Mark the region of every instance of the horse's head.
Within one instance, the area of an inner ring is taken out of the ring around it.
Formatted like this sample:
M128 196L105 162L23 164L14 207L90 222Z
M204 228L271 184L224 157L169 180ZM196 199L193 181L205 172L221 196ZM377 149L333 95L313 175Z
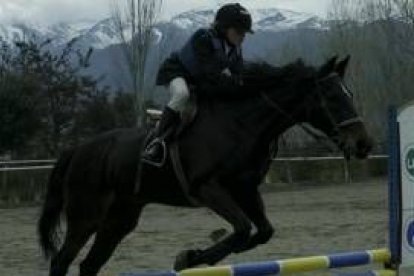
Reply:
M346 86L344 80L345 73L350 59L349 56L337 63L337 57L332 58L319 68L305 65L301 59L282 67L275 67L265 63L253 63L246 65L244 79L246 84L253 91L262 90L261 96L268 108L263 109L263 117L273 118L269 121L268 129L273 131L269 137L273 134L277 136L291 126L300 123L307 123L323 132L343 150L347 158L352 155L358 158L365 158L371 150L373 145L372 139L367 133L365 126L358 114L353 103L353 94ZM274 116L268 116L270 112Z
M308 98L310 102L305 104L306 114L304 120L323 132L335 142L341 150L343 150L346 156L355 156L358 158L365 158L371 150L373 145L373 141L366 131L366 127L356 111L353 101L353 94L347 87L344 82L344 77L350 57L349 56L337 63L337 57L333 57L320 67L313 85L312 94L314 96Z

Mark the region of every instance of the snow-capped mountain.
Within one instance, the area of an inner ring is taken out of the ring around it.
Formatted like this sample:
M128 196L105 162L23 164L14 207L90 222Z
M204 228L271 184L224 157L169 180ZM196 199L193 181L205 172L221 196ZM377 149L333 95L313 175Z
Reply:
M67 23L63 22L49 26L42 26L30 23L19 23L8 25L0 25L0 36L5 40L11 42L11 41L29 37L35 37L41 41L47 38L51 38L55 46L60 46L75 38L78 38L78 44L82 47L93 47L96 49L102 49L114 44L119 43L119 38L113 20L108 18L97 22L85 21L73 23ZM269 9L262 9L252 10L252 14L254 21L253 28L257 31L271 31L275 32L293 29L324 29L327 25L325 21L313 15L286 10L271 8ZM166 25L170 24L182 31L191 32L197 28L209 26L214 19L215 10L212 9L208 10L193 10L185 12L173 17L168 21L160 22L154 31L154 41L159 43ZM125 30L126 38L130 37L127 32L130 30Z
M253 29L260 31L266 30L267 31L277 31L300 28L304 29L308 28L315 29L322 29L327 27L327 23L319 17L309 14L287 10L272 8L267 9L257 9L251 11L253 19ZM170 22L183 29L193 29L207 26L213 21L215 12L214 10L194 10L182 13L172 18Z
M0 36L6 41L10 42L27 38L35 39L39 41L42 41L48 38L52 39L54 46L58 46L63 45L72 39L77 38L82 46L91 46L98 49L107 47L112 44L117 43L117 39L114 25L112 20L108 19L97 22L85 21L73 23L67 23L63 22L48 26L37 25L32 23L15 23L7 26L3 25L0 25Z

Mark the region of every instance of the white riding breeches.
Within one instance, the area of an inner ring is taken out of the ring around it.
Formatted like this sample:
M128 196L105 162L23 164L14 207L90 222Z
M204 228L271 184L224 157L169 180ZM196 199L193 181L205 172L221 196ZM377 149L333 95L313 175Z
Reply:
M171 99L167 105L173 110L178 112L182 112L184 109L189 99L190 95L189 89L185 79L181 77L177 77L172 80L169 84L168 89L169 90L171 95Z

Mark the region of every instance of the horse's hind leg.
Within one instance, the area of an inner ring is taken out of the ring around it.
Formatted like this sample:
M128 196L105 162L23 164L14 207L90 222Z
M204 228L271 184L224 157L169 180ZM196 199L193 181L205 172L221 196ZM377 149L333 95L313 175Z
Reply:
M61 248L57 254L52 260L50 270L50 276L62 276L66 275L69 267L72 262L81 249L85 244L93 233L94 229L90 222L90 221L81 219L77 220L68 219L67 224L67 231L65 239L63 244Z
M143 206L137 203L135 198L131 196L127 198L117 198L108 211L107 216L98 230L96 236L94 243L87 256L82 262L80 266L80 276L95 276L111 256L116 247L125 236L135 228L142 210Z
M90 237L97 229L101 222L112 199L112 195L101 196L96 195L87 197L73 192L69 197L65 212L66 214L67 230L65 240L59 252L52 260L51 265L50 276L62 276L66 274L70 265L79 252L86 243Z

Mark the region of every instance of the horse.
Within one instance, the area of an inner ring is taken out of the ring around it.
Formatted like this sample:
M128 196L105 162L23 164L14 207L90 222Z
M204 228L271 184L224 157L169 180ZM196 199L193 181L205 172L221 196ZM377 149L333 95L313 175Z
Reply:
M344 79L350 56L340 61L334 56L320 66L310 66L300 60L281 67L275 67L265 63L249 63L244 70L245 88L239 96L210 98L200 95L197 114L192 123L185 128L175 142L179 150L181 162L190 189L185 191L175 172L171 158L160 168L146 164L140 158L148 132L146 128L117 129L100 135L78 146L62 152L50 175L46 196L38 223L39 242L46 258L51 258L49 276L65 276L70 265L81 249L92 235L96 233L93 245L79 267L80 276L95 276L111 256L122 239L136 227L143 208L149 203L153 203L190 208L209 208L233 227L232 232L204 249L190 249L179 253L174 265L176 271L205 264L214 265L230 254L247 251L270 240L275 230L266 216L264 202L258 189L270 165L272 142L293 125L306 123L323 133L348 155L364 159L372 149L372 140L354 106L351 91L345 86ZM59 249L59 227L63 214L66 220L66 235ZM253 234L253 224L256 230Z

